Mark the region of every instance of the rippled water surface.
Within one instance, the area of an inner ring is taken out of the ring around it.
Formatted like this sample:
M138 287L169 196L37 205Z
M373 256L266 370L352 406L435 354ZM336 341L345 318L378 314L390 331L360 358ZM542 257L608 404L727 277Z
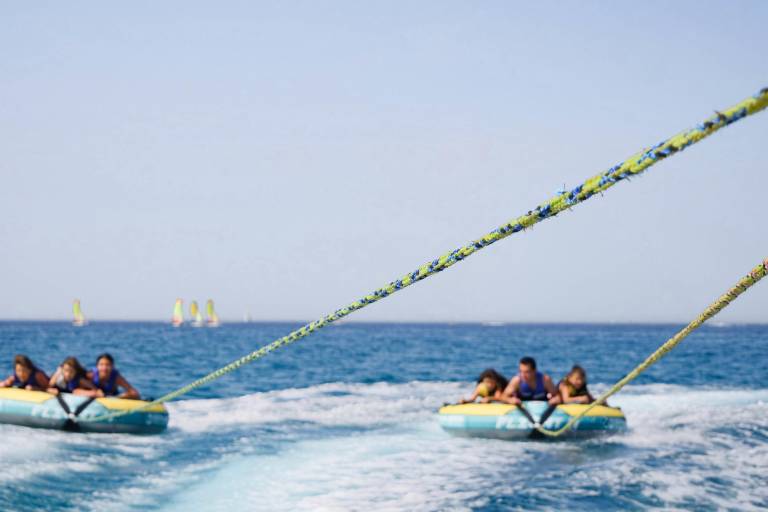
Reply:
M763 509L768 507L768 326L705 326L612 401L624 409L630 426L627 434L585 442L514 442L452 438L441 431L435 419L436 408L470 392L474 376L489 365L511 375L521 355L536 355L542 369L559 378L575 361L587 368L596 391L615 381L680 328L676 326L564 325L393 325L347 324L333 327L271 355L171 405L169 431L159 436L76 434L0 425L0 510L228 510L505 510L522 508L559 510L696 509ZM48 371L69 354L90 362L99 351L112 351L123 374L147 396L157 396L290 331L292 324L225 325L218 329L175 328L151 323L97 323L78 330L64 323L0 323L0 358L9 373L14 353L26 353Z

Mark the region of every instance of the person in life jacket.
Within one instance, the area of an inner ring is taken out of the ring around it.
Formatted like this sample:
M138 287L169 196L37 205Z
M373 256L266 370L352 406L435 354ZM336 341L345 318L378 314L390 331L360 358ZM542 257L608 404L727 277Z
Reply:
M592 403L594 399L587 389L587 379L585 369L575 364L570 371L562 381L558 385L558 387L563 403L574 403L587 404Z
M52 394L57 395L61 393L69 393L86 396L94 397L98 396L96 386L87 378L86 371L75 357L67 357L58 368L49 381L47 391Z
M549 404L554 405L561 403L560 396L551 379L548 375L537 371L536 362L532 357L523 357L519 363L519 372L517 376L513 377L502 394L500 401L511 404L518 405L523 401L529 401L533 400L544 401L548 401Z
M129 384L129 383L119 372L114 366L114 359L108 352L97 356L97 366L87 373L87 377L92 381L96 388L96 396L100 397L107 396L111 396L119 398L136 399L140 398L139 392ZM125 390L119 394L119 387Z
M506 378L495 370L490 368L483 371L478 378L476 387L472 395L469 399L460 399L459 403L463 404L475 402L481 396L481 403L488 403L492 401L499 401L502 394L508 383Z
M16 355L14 359L14 374L10 376L0 383L0 387L13 387L30 390L45 390L48 386L48 377L42 370L38 369L30 359L24 355Z

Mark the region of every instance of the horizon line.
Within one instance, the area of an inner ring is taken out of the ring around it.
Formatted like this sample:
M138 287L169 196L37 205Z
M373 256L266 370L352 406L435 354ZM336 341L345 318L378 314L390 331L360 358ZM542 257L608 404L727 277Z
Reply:
M490 327L498 327L518 325L687 325L688 322L669 320L647 321L634 321L630 320L622 321L601 320L587 321L558 321L538 320L522 321L458 320L365 320L345 319L328 325L361 324L378 325L385 324L400 325L417 324L430 325L478 325ZM237 325L256 324L306 324L312 322L305 320L277 319L271 320L259 319L239 320L220 318L221 324ZM134 319L106 318L99 320L88 320L88 324L109 323L136 323L171 324L171 320L151 319ZM53 318L0 318L0 323L72 323L71 319ZM709 321L703 325L730 326L768 326L768 322L752 321L723 321L713 322ZM190 320L184 323L192 323Z

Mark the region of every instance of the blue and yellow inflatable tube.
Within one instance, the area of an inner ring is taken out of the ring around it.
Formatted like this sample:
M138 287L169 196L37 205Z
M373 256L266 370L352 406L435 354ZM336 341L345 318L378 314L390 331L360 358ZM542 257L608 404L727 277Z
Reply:
M546 402L531 401L522 403L527 415L517 406L499 403L475 403L443 406L439 411L439 421L442 428L452 434L461 436L521 440L536 436L532 420L538 423L549 407ZM620 408L597 406L591 410L582 418L562 437L569 438L590 437L618 432L626 430L626 419ZM568 420L588 406L580 404L558 405L543 423L543 429L556 430L564 426Z
M153 406L143 411L106 420L93 422L87 421L89 417L93 418L110 412L135 409L147 403L145 401L114 398L109 397L93 399L71 394L62 394L59 398L43 391L32 391L14 388L0 388L0 423L12 424L31 427L84 432L144 434L155 434L164 431L167 427L169 417L166 408L161 404ZM72 418L77 411L77 417Z

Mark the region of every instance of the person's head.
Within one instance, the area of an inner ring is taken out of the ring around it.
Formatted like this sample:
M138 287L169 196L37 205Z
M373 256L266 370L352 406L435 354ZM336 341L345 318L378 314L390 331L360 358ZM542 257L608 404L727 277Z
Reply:
M506 378L505 378L495 370L490 368L483 371L478 378L478 383L483 383L491 394L498 390L502 390L507 387L508 382Z
M108 353L102 353L97 358L97 369L99 376L104 378L108 377L111 373L114 367L114 358Z
M75 357L68 357L62 362L61 367L62 375L66 381L71 381L76 378L81 377L85 375L85 370L79 362Z
M20 354L15 356L14 361L14 369L16 377L20 379L21 381L25 381L32 375L36 368L32 361L28 357Z
M586 373L584 369L578 365L574 365L566 377L566 380L576 389L580 389L586 386L587 382Z
M519 375L525 380L529 381L535 376L536 370L536 362L534 358L526 356L520 359L519 366Z

